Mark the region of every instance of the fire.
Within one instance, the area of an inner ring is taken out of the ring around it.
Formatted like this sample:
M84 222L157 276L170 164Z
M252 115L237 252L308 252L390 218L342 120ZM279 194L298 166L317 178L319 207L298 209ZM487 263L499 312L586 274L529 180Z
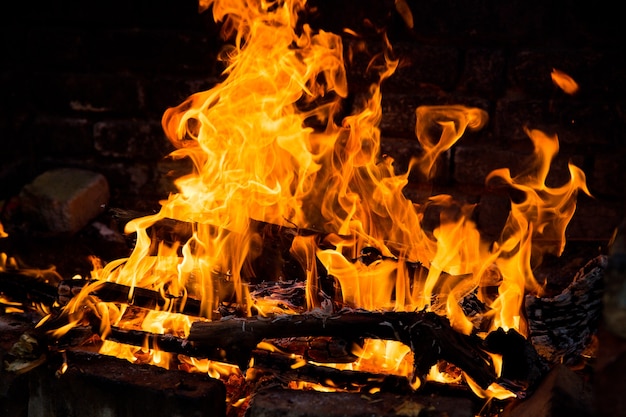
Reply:
M125 231L136 235L136 244L128 258L93 267L93 281L63 309L70 322L59 334L78 323L85 305L102 320L103 353L166 365L171 361L164 352L126 347L106 341L110 326L186 337L193 320L212 320L223 303L240 308L244 315L260 314L293 313L252 298L247 281L257 278L251 264L261 254L263 239L257 227L260 223L275 225L295 234L290 250L306 273L307 310L331 308L320 297L320 267L337 282L343 306L355 309L405 311L429 310L448 317L455 329L464 334L505 328L527 334L522 311L524 293L543 291L532 272L545 253L561 254L565 243L565 229L574 212L578 190L590 195L583 172L570 163L571 182L553 189L545 184L552 160L558 151L558 139L535 130L526 131L536 150L527 171L514 176L507 168L494 171L485 180L514 189L520 197L512 201L510 215L498 241L485 241L471 218L475 206L459 203L451 195L436 195L424 202L409 201L403 194L410 172L418 171L431 179L436 161L468 131L483 128L488 115L481 109L458 106L423 106L416 109L417 123L415 132L423 150L405 173L397 173L392 158L380 155L382 82L393 74L398 64L385 37L380 35L384 53L373 56L367 69L375 79L363 101L344 115L349 89L344 57L358 51L345 51L342 37L298 22L306 12L306 0L264 1L203 0L200 8L211 9L215 20L223 22L226 37L234 42L222 55L226 65L223 81L208 91L198 92L163 114L163 129L177 149L170 156L193 161L193 172L176 180L178 192L167 197L158 213L128 222ZM167 302L161 310L149 312L98 301L89 295L98 284L106 281L158 291L165 297L201 299L200 317L184 316ZM410 376L410 350L404 345L368 340L354 366ZM152 240L147 230L163 219L173 219L190 224L193 232L187 240L171 243ZM483 317L468 317L459 302L472 293L487 307ZM226 366L187 359L187 365L217 376L237 372ZM427 210L439 213L439 223L432 229L423 226ZM572 91L572 81L555 70L554 81L566 91ZM496 387L486 396L504 396ZM432 370L432 379L447 378ZM302 230L314 231L314 235L297 233ZM270 279L288 280L292 277L282 276ZM347 30L345 36L359 36Z
M551 74L551 77L555 85L561 89L566 93L572 95L578 92L579 88L577 82L570 76L562 71L554 68Z

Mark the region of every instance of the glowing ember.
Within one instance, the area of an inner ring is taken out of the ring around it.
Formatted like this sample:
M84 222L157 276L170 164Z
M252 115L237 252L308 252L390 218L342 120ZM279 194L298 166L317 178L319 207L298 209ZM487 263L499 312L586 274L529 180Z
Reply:
M349 91L341 36L312 28L298 19L306 10L306 0L273 2L205 0L202 5L234 35L234 44L222 54L227 63L223 81L208 91L196 93L176 107L166 110L162 120L164 131L177 149L171 156L193 161L193 172L176 180L178 191L163 202L159 213L129 221L125 232L136 234L136 244L130 256L93 269L91 283L64 308L70 324L56 332L60 335L79 322L86 306L102 320L101 336L106 339L110 326L186 337L193 320L213 319L224 303L238 308L243 315L266 315L295 312L279 303L254 299L247 284L255 276L251 263L260 256L263 239L255 225L262 221L294 232L307 229L316 234L295 234L290 249L307 275L304 287L307 311L333 312L327 297L320 293L320 266L336 281L344 308L406 312L426 310L448 317L454 328L464 334L512 328L525 335L527 330L521 313L524 293L542 293L532 271L545 253L561 254L565 243L565 229L574 212L577 191L588 193L583 172L570 164L571 181L555 189L545 185L551 162L558 151L558 139L537 131L527 131L536 151L527 171L514 176L506 168L491 172L486 181L498 181L518 191L522 197L511 203L511 212L499 240L491 242L482 238L471 218L473 206L460 204L448 195L433 195L424 205L409 200L402 195L411 170L418 170L426 177L432 177L435 160L457 142L466 130L481 129L488 117L483 110L461 106L418 107L416 133L424 154L413 159L408 172L396 173L391 157L380 156L381 82L393 74L398 62L391 58L391 45L382 37L384 53L372 57L368 70L376 77L365 100L347 116L340 116ZM183 315L166 303L161 310L149 312L99 301L90 295L104 281L159 291L165 297L201 299L200 318ZM351 368L410 375L410 349L399 343L368 340ZM172 243L151 240L147 230L162 219L174 219L193 225L189 239ZM169 356L145 346L139 350L106 341L101 352L168 367ZM232 367L187 359L187 365L218 376L236 373ZM474 293L487 309L481 317L469 317L459 302ZM439 225L431 231L422 227L426 208L440 211ZM552 79L567 92L574 92L575 82L556 70ZM486 391L472 387L483 396L503 398L512 394L495 385ZM432 369L432 379L458 381L458 375L449 376ZM396 2L405 21L412 22L403 2ZM355 261L366 253L377 254L370 262ZM419 275L409 267L416 264L424 267ZM271 279L289 280L293 277L283 276Z

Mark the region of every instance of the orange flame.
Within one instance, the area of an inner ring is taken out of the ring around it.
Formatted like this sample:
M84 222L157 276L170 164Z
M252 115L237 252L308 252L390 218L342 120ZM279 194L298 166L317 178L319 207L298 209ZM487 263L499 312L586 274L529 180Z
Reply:
M373 57L367 69L377 76L362 104L349 115L341 117L343 100L349 95L342 37L297 22L307 3L303 0L280 1L202 0L200 10L210 9L234 44L222 54L227 64L223 81L210 90L197 93L165 112L161 124L176 149L170 156L192 160L193 172L176 180L178 192L169 196L158 213L128 222L125 232L137 234L136 245L130 256L93 269L92 276L97 282L110 281L157 290L164 295L202 299L201 317L213 318L228 285L229 299L244 307L250 316L251 299L246 280L254 273L250 264L260 253L261 238L253 222L264 222L292 230L309 229L325 238L296 235L290 250L306 272L307 309L324 308L318 297L319 265L338 282L344 306L374 310L414 311L423 308L448 316L455 329L466 334L477 331L476 318L466 316L459 301L474 292L489 310L481 319L491 331L499 327L527 332L521 314L524 293L543 291L531 272L545 252L561 254L565 243L565 229L574 212L577 190L588 193L583 172L570 163L571 182L561 187L549 188L545 183L553 157L558 151L558 139L532 129L527 132L535 147L534 161L528 171L513 177L507 168L491 172L486 181L498 180L524 196L512 202L510 215L499 241L485 242L470 217L475 206L462 204L449 195L435 195L422 205L403 196L410 170L418 170L429 178L440 155L450 149L466 131L483 128L488 116L483 110L461 106L419 106L415 132L424 152L413 160L409 172L396 174L391 157L380 157L381 83L394 72L398 62L390 58L391 47L383 36L384 53ZM187 335L193 317L181 317L169 308L142 314L91 299L88 287L64 310L73 318L82 304L91 307L102 320L105 339L108 325ZM409 376L407 349L373 341L359 354L361 363ZM165 217L190 223L194 231L187 241L171 243L153 241L146 231ZM381 254L372 263L354 261L369 247ZM424 227L425 212L440 213L436 227ZM258 314L273 314L278 306L256 303ZM106 344L104 348L118 356L127 355Z
M570 76L562 71L555 69L552 70L551 76L553 83L558 87L566 93L572 95L578 92L579 88L578 83Z

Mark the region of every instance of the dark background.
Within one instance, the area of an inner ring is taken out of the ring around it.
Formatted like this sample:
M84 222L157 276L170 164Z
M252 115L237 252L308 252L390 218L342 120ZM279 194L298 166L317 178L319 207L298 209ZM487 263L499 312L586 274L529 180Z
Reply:
M482 131L465 136L440 163L438 180L425 185L416 179L407 187L407 195L419 197L426 188L433 192L451 192L468 201L481 203L477 219L482 228L495 230L508 199L483 184L486 174L505 165L516 171L531 149L522 127L539 128L558 135L562 146L550 177L551 185L562 185L568 178L566 163L571 160L586 172L593 197L580 196L577 213L568 230L568 239L606 241L625 214L625 117L626 65L622 16L610 2L575 3L562 1L483 0L479 1L407 0L415 22L413 30L408 29L390 1L315 1L318 11L311 19L316 26L335 31L345 26L361 31L366 20L386 27L401 63L398 72L383 85L383 151L395 157L399 170L406 166L411 155L421 151L414 134L415 108L420 105L461 104L480 107L488 112L491 120ZM220 79L221 65L215 58L223 42L209 12L199 13L195 1L114 0L103 2L15 2L12 12L3 12L0 81L0 200L8 200L37 175L51 168L65 166L87 168L105 174L112 188L111 207L149 211L172 190L171 180L182 167L165 158L173 148L162 133L160 119L166 108L176 105L193 93L210 87ZM580 85L579 93L571 97L554 86L549 75L554 67L571 75ZM359 66L349 68L352 74L358 76Z

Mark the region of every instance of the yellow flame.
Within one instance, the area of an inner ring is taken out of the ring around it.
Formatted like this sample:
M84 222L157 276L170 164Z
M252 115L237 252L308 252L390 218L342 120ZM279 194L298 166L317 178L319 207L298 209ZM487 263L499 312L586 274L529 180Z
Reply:
M342 306L372 310L412 311L426 309L448 316L454 328L465 335L476 331L475 317L468 317L459 303L474 292L488 309L481 318L491 328L515 329L525 335L526 327L521 311L525 292L541 293L542 288L531 272L545 253L562 254L565 242L565 229L574 212L577 191L588 193L583 172L570 163L571 182L555 189L545 185L552 160L558 151L558 139L536 130L526 130L536 149L528 170L514 177L508 169L494 170L486 180L501 183L522 196L511 202L511 212L499 240L486 242L471 219L475 206L459 202L449 195L435 195L424 202L413 202L402 194L412 172L420 173L428 180L436 174L437 161L469 130L481 129L489 118L484 110L459 105L418 107L415 132L424 152L412 160L409 171L397 174L392 157L380 155L381 83L393 74L398 64L387 38L381 34L382 53L372 57L366 70L374 82L346 115L345 103L349 90L345 57L366 52L366 48L344 49L342 37L297 21L306 8L306 1L201 0L198 8L211 11L216 21L223 22L224 36L233 42L221 55L225 63L224 79L209 90L196 93L163 114L162 127L176 149L170 156L192 161L194 170L176 180L177 191L163 201L160 212L130 221L125 232L136 234L136 244L129 257L93 267L94 284L89 285L63 309L71 323L57 334L80 322L85 305L102 320L101 334L105 340L111 325L187 336L192 318L180 318L167 302L161 310L143 314L111 303L102 303L90 295L99 282L117 282L132 288L148 288L168 297L201 299L201 317L214 319L221 303L233 303L250 316L253 302L247 283L254 277L253 261L262 254L263 236L254 225L261 221L290 231L311 230L315 235L296 235L289 250L306 275L306 309L325 307L319 297L321 269L338 284ZM410 348L394 343L368 340L353 367L411 375ZM191 235L176 242L153 241L147 230L166 218L188 223ZM189 359L185 362L217 376L232 368L217 369L214 364ZM260 302L254 306L259 315L272 315L282 308L276 303ZM105 342L103 349L136 361L139 350L124 351ZM370 262L358 261L365 249L374 249L380 256ZM403 0L395 3L408 25L413 19ZM566 91L572 88L566 77L555 71L553 76ZM160 351L148 354L154 361L169 362ZM434 212L437 222L427 227L425 218ZM484 395L502 396L497 386ZM344 36L359 36L348 28Z
M427 380L431 381L435 381L440 383L451 384L460 384L462 381L462 374L460 371L453 373L447 372L439 368L439 364L436 364L431 367L427 376Z
M481 398L492 399L504 400L510 398L514 398L517 396L515 394L500 385L496 383L492 383L488 388L484 389L474 382L471 378L464 374L464 377L467 383L475 394Z

